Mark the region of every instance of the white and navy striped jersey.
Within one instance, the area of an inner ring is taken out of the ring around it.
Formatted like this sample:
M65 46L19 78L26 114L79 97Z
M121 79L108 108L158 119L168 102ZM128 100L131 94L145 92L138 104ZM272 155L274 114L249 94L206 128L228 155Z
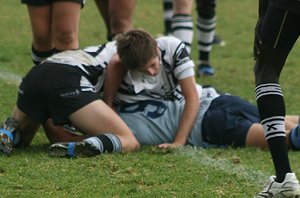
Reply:
M157 39L156 40L161 53L160 54L160 71L158 75L154 76L150 76L138 71L128 71L125 76L118 92L116 100L117 103L130 103L142 100L156 99L171 100L182 100L183 98L178 85L178 81L189 77L194 76L194 63L191 59L185 47L185 44L178 39L174 37L170 36L165 36Z
M68 50L54 55L46 59L45 62L49 62L73 66L81 69L84 75L87 79L94 87L96 92L99 92L103 87L103 83L106 71L107 66L111 59L113 55L117 53L116 42L112 41L102 45L96 46L92 46L77 50Z

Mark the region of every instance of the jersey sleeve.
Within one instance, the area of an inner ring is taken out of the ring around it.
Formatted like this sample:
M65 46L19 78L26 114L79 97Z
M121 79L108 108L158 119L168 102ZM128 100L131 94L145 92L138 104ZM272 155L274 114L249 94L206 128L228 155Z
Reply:
M87 47L83 50L92 56L98 64L105 68L109 63L111 60L113 56L113 55L117 53L116 42L114 41L97 46L93 46Z
M159 46L161 50L165 52L164 59L171 67L173 71L173 73L176 79L181 80L195 75L195 73L194 69L195 65L193 61L190 57L185 45L181 40L172 36L165 36L167 37L162 37L158 39Z
M177 47L175 50L173 59L174 63L174 74L177 79L180 80L190 77L195 75L194 68L194 62L191 60L189 55L185 47L185 44L181 42Z

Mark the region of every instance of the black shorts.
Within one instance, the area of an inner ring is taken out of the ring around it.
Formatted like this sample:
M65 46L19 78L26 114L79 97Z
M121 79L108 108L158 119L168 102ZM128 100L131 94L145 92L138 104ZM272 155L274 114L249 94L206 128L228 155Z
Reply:
M81 4L82 8L85 5L86 1L87 0L21 0L21 3L24 4L35 6L43 6L51 4L55 2L64 1L68 1Z
M60 64L46 63L41 64L41 65L33 67L29 73L23 78L19 88L17 103L18 108L34 120L40 123L44 123L48 118L52 117L55 124L66 124L70 122L68 116L81 108L94 101L100 99L98 95L94 91L94 87L84 76L82 71L78 67Z
M228 146L239 147L245 146L246 138L249 128L255 123L259 123L260 120L257 107L246 101L236 96L223 95L213 100L209 108L205 114L202 123L203 141L211 144Z

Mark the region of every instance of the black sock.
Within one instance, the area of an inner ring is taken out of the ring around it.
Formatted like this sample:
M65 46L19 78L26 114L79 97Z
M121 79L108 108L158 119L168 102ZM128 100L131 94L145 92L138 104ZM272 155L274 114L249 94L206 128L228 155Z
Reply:
M284 179L286 173L291 172L291 169L289 161L286 140L284 120L285 114L285 106L283 96L281 90L280 85L276 83L264 83L266 84L261 84L256 87L256 98L262 125L264 129L265 135L268 142L270 151L273 161L276 173L276 181L281 183Z
M39 65L41 62L55 53L55 49L52 49L48 51L44 51L42 52L35 49L34 48L32 45L32 60L34 64L35 65Z
M103 134L96 136L85 139L84 141L91 143L93 145L102 153L109 152L107 153L116 152L121 152L122 150L122 145L119 139L116 135L112 134Z

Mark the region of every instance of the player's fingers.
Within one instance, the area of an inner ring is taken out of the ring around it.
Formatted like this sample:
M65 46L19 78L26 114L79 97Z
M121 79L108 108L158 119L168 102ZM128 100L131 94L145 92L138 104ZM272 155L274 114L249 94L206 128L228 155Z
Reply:
M164 143L157 146L160 148L168 148L172 145L168 143Z

